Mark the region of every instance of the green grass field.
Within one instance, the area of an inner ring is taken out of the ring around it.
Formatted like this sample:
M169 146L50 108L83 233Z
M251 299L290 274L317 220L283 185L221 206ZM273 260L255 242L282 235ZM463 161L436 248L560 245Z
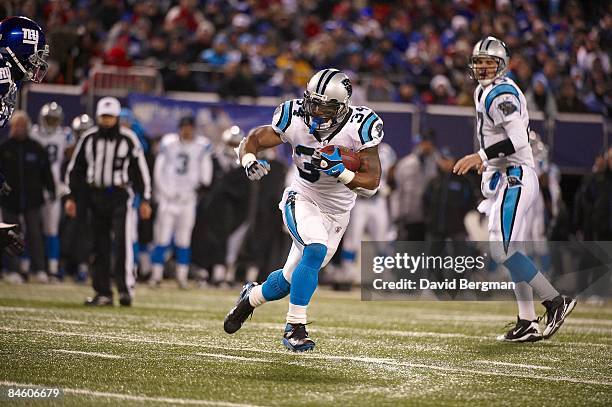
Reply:
M86 308L80 304L91 288L71 284L11 286L0 282L0 386L27 385L58 386L65 390L62 405L155 405L172 404L195 405L471 405L612 405L612 306L596 307L580 304L553 339L530 344L501 344L493 340L515 316L514 304L495 302L360 302L358 292L341 294L319 289L309 310L310 333L318 345L314 352L297 355L284 350L280 342L287 300L264 305L237 334L230 336L222 331L222 318L232 306L238 291L208 290L177 291L172 284L157 290L139 287L134 308ZM45 405L37 400L30 405Z

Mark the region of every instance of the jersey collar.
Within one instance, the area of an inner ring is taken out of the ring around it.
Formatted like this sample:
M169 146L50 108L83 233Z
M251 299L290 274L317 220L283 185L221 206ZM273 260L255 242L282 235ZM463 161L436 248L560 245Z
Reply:
M315 130L313 134L316 139L320 142L329 142L334 136L338 134L348 121L352 115L353 110L350 106L349 109L341 123L340 123L336 128L327 138L323 139L321 137L316 130Z

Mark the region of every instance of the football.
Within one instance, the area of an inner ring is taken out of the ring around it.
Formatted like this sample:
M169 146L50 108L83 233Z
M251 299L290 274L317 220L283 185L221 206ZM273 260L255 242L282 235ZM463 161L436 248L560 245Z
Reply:
M358 171L360 167L360 159L359 154L355 152L346 147L341 146L337 146L340 150L342 158L343 163L348 170L353 171ZM332 153L335 146L333 145L328 145L321 149L320 151L328 154Z

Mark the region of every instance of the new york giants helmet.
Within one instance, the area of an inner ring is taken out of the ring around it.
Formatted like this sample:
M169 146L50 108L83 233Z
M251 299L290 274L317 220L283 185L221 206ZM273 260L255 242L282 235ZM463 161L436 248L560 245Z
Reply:
M505 75L508 69L509 59L509 52L507 47L503 41L491 36L489 36L477 42L473 49L471 57L468 66L471 79L477 80L483 86L487 86L496 79ZM482 63L483 59L492 59L497 63L496 67L490 67L486 66Z
M8 17L0 23L0 53L11 65L13 78L18 81L26 81L41 82L48 68L47 59L49 52L49 47L46 43L45 35L40 26L35 22L23 16Z
M10 66L5 59L0 58L0 128L5 126L7 124L15 109L17 91L17 87L12 78Z
M318 72L310 79L304 92L303 105L306 123L310 128L311 133L315 130L330 130L340 124L349 110L349 104L352 93L352 86L350 80L347 75L336 69L325 69Z

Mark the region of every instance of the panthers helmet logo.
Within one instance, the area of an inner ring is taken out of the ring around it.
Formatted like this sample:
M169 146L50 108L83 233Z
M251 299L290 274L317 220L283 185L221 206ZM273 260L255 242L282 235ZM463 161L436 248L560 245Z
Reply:
M353 96L352 95L352 86L350 80L347 78L345 78L341 83L345 88L349 97Z

